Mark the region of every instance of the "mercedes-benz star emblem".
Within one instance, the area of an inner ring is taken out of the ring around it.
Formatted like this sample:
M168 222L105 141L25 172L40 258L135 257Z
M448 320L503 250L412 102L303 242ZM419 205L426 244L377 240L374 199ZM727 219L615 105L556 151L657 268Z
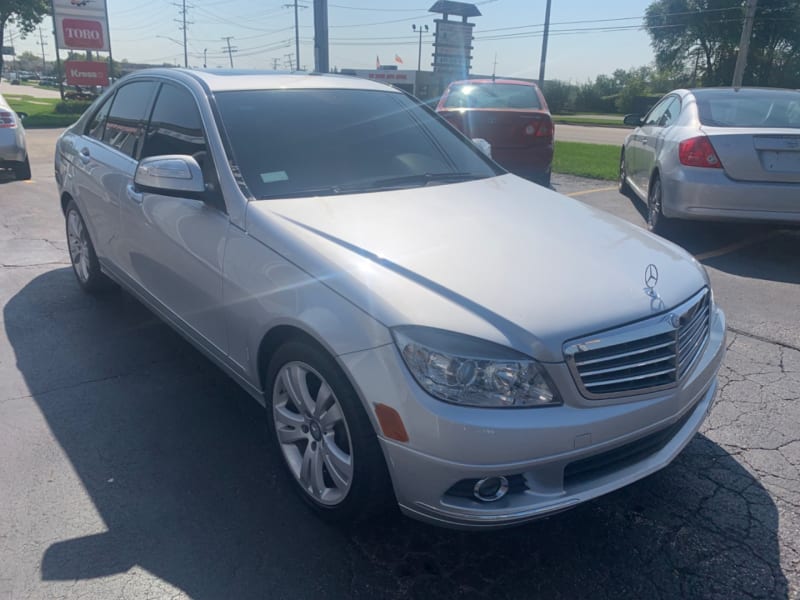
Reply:
M646 268L645 273L645 284L648 289L653 289L658 282L659 276L657 267L653 264L649 264Z

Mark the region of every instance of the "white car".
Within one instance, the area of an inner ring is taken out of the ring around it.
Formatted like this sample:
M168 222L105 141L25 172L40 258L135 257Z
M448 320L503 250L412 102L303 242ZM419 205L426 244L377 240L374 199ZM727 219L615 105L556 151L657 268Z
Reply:
M354 78L311 74L275 74L151 69L127 76L112 87L57 142L56 175L72 261L79 285L95 292L112 278L139 298L266 406L273 441L300 496L322 516L342 520L364 519L395 501L406 514L437 524L475 528L510 525L557 512L637 480L667 465L690 441L711 407L724 348L725 319L715 304L704 269L682 249L617 218L506 172L427 107L397 89Z
M31 172L22 120L26 116L25 113L16 113L7 103L1 94L0 97L0 169L11 169L17 180L27 180L31 178Z

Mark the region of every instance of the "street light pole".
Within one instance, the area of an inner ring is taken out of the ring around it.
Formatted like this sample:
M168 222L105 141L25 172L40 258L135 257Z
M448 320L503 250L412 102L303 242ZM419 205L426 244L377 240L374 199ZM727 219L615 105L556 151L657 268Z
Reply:
M418 66L417 71L419 72L421 69L421 51L422 39L423 31L428 32L429 30L428 25L423 25L417 26L415 23L412 27L413 32L418 30L419 34L419 39L418 62Z

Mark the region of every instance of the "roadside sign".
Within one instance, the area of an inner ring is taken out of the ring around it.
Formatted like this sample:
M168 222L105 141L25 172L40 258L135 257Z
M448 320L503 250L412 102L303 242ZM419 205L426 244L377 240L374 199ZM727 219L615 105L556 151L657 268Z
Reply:
M71 61L69 60L64 62L66 81L68 85L91 86L105 86L109 85L108 72L108 64L105 62L83 61Z

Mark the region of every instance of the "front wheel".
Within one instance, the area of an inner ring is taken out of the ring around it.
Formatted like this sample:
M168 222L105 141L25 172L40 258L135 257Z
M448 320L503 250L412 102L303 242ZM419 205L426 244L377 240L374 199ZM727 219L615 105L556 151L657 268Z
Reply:
M353 523L365 520L382 512L388 507L391 496L391 485L381 449L371 424L357 395L341 369L327 353L314 345L298 341L291 341L278 349L270 363L267 373L268 396L267 411L272 436L300 496L317 514L330 521Z

